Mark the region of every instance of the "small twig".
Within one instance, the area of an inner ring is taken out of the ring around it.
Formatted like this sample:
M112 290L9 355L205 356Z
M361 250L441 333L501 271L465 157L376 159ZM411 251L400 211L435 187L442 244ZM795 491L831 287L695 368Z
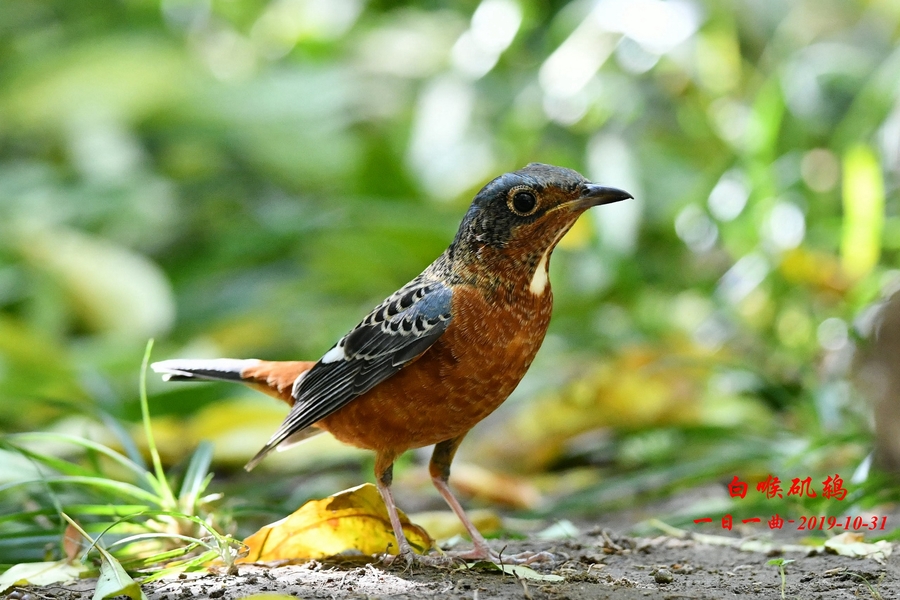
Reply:
M523 578L517 577L518 581L522 586L524 595L527 600L533 600L533 598L528 587L526 580Z
M48 596L41 594L36 591L32 589L28 589L20 587L15 587L10 590L10 597L12 596L12 592L20 592L23 598L29 595L34 596L48 600L51 600L57 596ZM47 589L56 589L65 590L65 588L53 586L55 587Z
M498 559L500 563L500 570L502 575L505 574L504 564L503 559L503 554L508 546L504 545L500 550L498 553Z
M621 553L625 550L623 548L611 539L606 530L601 531L601 535L605 543L604 546L611 548L617 552Z

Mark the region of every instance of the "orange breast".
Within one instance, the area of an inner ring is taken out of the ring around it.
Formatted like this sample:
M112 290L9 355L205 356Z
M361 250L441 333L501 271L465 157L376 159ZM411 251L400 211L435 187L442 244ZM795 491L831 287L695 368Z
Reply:
M514 302L486 302L480 293L467 286L454 289L452 321L440 339L416 361L317 424L345 443L386 453L398 454L408 449L430 445L462 435L499 406L515 388L529 367L543 340L550 318L553 298L548 289L541 297L528 293Z

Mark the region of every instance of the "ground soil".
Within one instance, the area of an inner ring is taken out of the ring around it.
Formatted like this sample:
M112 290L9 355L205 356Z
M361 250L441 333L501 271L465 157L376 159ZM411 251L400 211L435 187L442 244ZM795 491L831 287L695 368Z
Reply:
M224 600L240 599L252 594L286 594L301 598L381 598L417 600L422 598L513 599L663 599L782 598L781 581L778 567L766 564L771 555L674 537L636 538L616 535L608 530L597 530L567 541L539 541L491 542L506 553L529 551L550 551L555 559L532 566L537 572L561 575L564 581L521 580L511 575L477 569L385 566L379 563L343 562L316 562L284 566L241 565L236 575L214 572L186 575L143 585L149 600L179 600L187 598L220 598ZM900 557L893 555L882 564L873 560L822 554L789 553L783 556L795 560L786 567L785 598L836 600L866 598L875 600L900 598ZM57 598L63 600L90 600L96 581L86 580L69 586L25 589L10 597L20 599L25 592L35 598Z

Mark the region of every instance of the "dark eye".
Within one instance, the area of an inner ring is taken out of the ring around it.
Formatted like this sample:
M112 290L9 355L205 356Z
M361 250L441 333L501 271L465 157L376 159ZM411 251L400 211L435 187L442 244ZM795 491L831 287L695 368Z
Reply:
M522 216L526 216L532 213L537 205L537 201L533 193L522 190L516 192L512 197L509 203L512 210Z

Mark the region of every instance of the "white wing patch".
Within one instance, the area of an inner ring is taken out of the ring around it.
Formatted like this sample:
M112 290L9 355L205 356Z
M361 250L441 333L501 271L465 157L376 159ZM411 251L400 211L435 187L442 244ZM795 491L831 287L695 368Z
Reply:
M338 344L326 353L320 360L321 363L327 364L332 363L343 360L347 357L344 351L343 344Z

